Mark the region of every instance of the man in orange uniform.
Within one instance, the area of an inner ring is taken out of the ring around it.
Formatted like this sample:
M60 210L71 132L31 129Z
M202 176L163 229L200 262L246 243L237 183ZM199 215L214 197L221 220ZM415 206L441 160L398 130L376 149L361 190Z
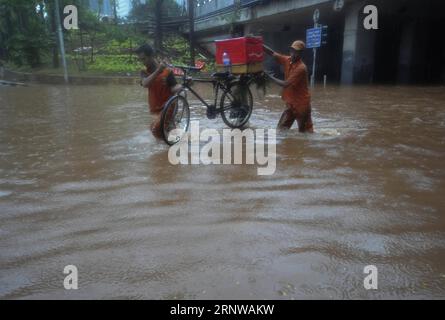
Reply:
M280 80L269 74L268 75L274 82L283 87L282 98L286 103L286 109L282 115L278 125L278 129L290 129L294 122L297 121L300 132L306 132L313 133L313 125L311 115L311 98L308 86L308 77L307 68L300 57L305 48L304 42L297 40L290 46L290 56L281 55L264 45L265 52L275 57L276 61L284 67L285 80Z
M148 88L148 94L149 110L155 117L155 119L151 126L151 131L156 138L162 138L161 127L161 112L165 104L168 100L180 87L177 83L172 71L165 67L164 63L157 63L154 56L155 56L153 48L150 45L146 44L138 48L135 52L141 62L147 69L141 72L141 84L144 88Z

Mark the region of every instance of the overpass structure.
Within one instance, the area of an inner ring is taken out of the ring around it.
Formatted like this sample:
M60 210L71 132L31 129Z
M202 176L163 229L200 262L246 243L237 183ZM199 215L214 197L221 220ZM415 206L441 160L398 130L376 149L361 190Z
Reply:
M251 34L263 36L266 43L276 50L286 53L291 42L297 39L305 39L307 29L313 27L313 13L317 8L320 13L319 23L328 26L327 44L318 51L316 80L321 81L326 74L329 82L346 84L367 83L445 83L445 43L442 32L445 21L445 1L429 0L247 0L195 0L195 20L194 29L196 40L200 45L206 47L210 52L214 51L214 40ZM367 4L375 5L378 10L378 30L366 30L362 24L367 15L362 11ZM308 67L312 69L312 53L308 49L304 58ZM270 59L266 64L269 69L279 69ZM188 33L188 27L184 26L183 32Z

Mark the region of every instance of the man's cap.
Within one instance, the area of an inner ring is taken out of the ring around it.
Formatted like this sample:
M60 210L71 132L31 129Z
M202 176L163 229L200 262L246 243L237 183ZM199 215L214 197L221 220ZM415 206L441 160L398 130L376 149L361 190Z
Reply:
M135 50L133 51L137 54L139 54L143 53L147 56L153 56L155 52L153 48L148 44L144 44Z
M292 43L291 48L295 49L297 51L302 51L306 49L306 46L304 42L300 40L297 40Z

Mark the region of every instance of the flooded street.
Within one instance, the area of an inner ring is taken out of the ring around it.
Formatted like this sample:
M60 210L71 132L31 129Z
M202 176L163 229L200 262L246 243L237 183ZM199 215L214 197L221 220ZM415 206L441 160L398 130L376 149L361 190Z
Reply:
M0 87L0 299L116 299L300 299L445 298L445 88L399 87L333 87L316 89L313 98L315 135L298 134L297 129L277 136L277 167L274 176L258 176L256 165L172 165L167 161L168 146L154 140L149 130L150 118L145 90L135 86L35 86L28 87ZM250 123L252 128L275 128L283 108L278 89L269 89L265 97L255 94L255 107ZM205 110L194 101L191 118L199 120L201 128L226 128L221 118L205 119ZM77 266L79 273L79 291L63 289L64 267L71 264ZM378 290L365 290L363 268L374 264L378 269ZM208 87L198 86L197 92L207 91L207 98L212 97Z

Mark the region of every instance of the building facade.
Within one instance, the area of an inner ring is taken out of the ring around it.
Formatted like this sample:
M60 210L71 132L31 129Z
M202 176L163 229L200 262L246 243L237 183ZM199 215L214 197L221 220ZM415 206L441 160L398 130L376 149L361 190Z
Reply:
M442 32L445 21L445 1L425 0L297 0L196 0L195 5L196 16L195 25L195 33L198 42L209 51L214 50L214 40L249 34L261 35L269 46L279 51L286 53L291 42L297 39L305 40L307 29L314 27L313 17L315 10L319 10L319 23L328 27L327 43L317 51L316 70L316 80L321 82L326 74L328 82L348 84L366 83L415 84L445 84L445 43ZM378 8L378 30L368 30L364 28L364 21L367 16L363 9L370 4ZM312 72L313 55L311 50L307 50L304 59ZM277 67L271 60L266 65L270 70Z

